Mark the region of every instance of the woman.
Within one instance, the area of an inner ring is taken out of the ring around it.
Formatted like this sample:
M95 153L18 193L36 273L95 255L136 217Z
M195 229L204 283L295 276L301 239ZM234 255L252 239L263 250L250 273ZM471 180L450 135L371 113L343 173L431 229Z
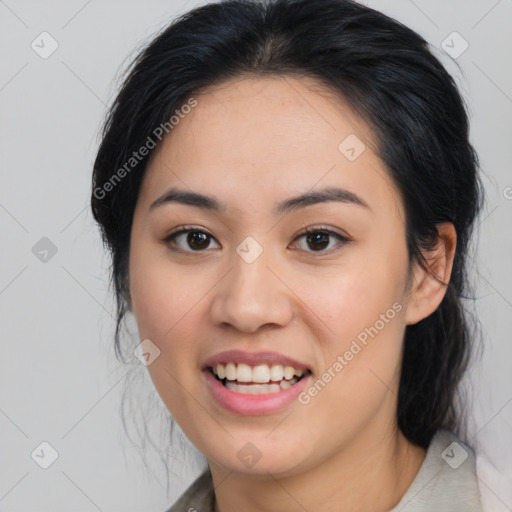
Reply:
M129 311L136 319L144 362L163 402L190 441L207 457L208 467L168 512L189 511L427 511L481 511L473 451L458 438L463 422L456 388L469 361L472 337L460 299L466 291L466 260L471 231L482 204L477 155L469 142L467 113L453 80L418 34L377 11L348 0L279 0L264 2L224 1L199 7L178 18L138 55L109 113L94 167L92 209L113 259L113 278L118 304L116 350L120 353L120 324Z

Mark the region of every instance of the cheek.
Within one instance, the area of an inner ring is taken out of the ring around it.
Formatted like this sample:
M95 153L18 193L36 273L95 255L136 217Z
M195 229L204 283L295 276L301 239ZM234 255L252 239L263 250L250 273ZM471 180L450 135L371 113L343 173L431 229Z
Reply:
M388 262L382 262L380 266L373 261L372 265L359 265L334 272L332 277L320 287L318 282L304 282L304 293L305 301L323 322L334 348L343 348L344 341L351 340L378 322L378 328L382 325L380 320L382 315L391 322L395 323L397 310L405 309L402 292L404 279L403 270ZM398 305L393 308L394 303Z
M158 347L160 354L147 368L155 387L166 406L180 425L187 425L187 420L193 413L188 409L194 406L194 402L187 399L184 389L191 389L191 376L196 369L194 364L198 357L194 340L197 324L196 317L204 303L200 301L209 287L200 283L197 276L190 276L178 271L152 246L134 245L130 257L130 289L132 300L132 311L136 319L140 340L149 339ZM196 416L199 411L193 410Z
M165 256L160 248L156 249L149 244L145 246L141 244L132 246L130 257L130 292L132 300L132 309L137 321L140 336L162 341L172 337L173 333L180 328L180 324L185 323L188 315L193 314L194 305L199 303L207 288L189 271L187 276L187 269L177 269Z
M329 434L333 443L344 443L347 437L364 428L385 407L389 414L393 413L392 403L398 389L402 344L405 321L405 308L398 292L400 288L389 275L377 270L351 274L331 282L333 293L310 297L312 305L322 301L321 306L326 315L319 314L330 328L323 331L321 354L324 366L320 371L312 385L303 397L308 420L308 430L325 432L325 417L329 418Z
M330 399L350 404L356 398L368 404L375 398L387 392L386 386L395 387L400 366L406 307L403 289L407 273L407 260L405 250L401 252L393 249L377 253L370 251L355 259L353 264L335 272L329 282L328 292L311 283L303 288L308 291L308 302L327 327L323 331L322 357L325 366L324 370L337 377L325 376L336 383L328 386Z

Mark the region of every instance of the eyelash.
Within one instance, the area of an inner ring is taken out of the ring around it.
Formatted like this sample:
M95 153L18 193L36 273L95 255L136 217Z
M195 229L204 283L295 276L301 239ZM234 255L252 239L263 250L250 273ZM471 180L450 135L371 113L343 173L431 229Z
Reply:
M338 240L338 246L348 244L351 240L346 237L323 226L305 229L294 238L294 242L302 237L306 236L309 234L317 234L319 233L331 236ZM184 226L168 234L163 240L163 242L168 245L175 244L175 239L181 234L193 232L205 234L210 239L214 239L214 237L205 231L191 226ZM175 247L169 247L172 251L183 253L201 253L206 251L206 249L202 250L185 250ZM316 251L312 250L307 252L322 254L330 254L336 248L332 248L327 251L323 250Z

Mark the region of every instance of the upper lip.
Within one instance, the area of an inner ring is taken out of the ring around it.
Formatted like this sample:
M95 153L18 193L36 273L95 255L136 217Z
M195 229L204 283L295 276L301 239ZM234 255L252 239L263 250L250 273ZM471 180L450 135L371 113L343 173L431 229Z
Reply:
M280 364L284 366L291 366L297 369L309 370L307 365L297 360L279 353L270 351L256 352L249 352L238 350L228 350L216 354L205 361L203 369L216 366L218 364L225 364L230 362L237 363L244 363L253 366L264 364L271 366L274 364Z

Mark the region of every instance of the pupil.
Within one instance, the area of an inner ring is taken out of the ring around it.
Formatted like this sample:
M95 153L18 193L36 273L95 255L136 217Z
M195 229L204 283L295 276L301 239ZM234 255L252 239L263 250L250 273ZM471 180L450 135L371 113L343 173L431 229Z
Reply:
M189 245L189 246L195 249L201 249L205 248L204 241L208 242L208 236L206 233L196 232L191 232L188 234L187 241ZM209 243L206 243L206 248L208 244ZM196 246L196 242L200 242L197 244ZM203 244L200 243L203 242Z
M308 243L314 245L319 243L323 246L318 248L321 249L326 248L324 247L328 245L328 239L329 235L326 233L316 233L308 235ZM322 239L324 240L319 240L318 237L324 238ZM311 247L314 248L316 247Z

